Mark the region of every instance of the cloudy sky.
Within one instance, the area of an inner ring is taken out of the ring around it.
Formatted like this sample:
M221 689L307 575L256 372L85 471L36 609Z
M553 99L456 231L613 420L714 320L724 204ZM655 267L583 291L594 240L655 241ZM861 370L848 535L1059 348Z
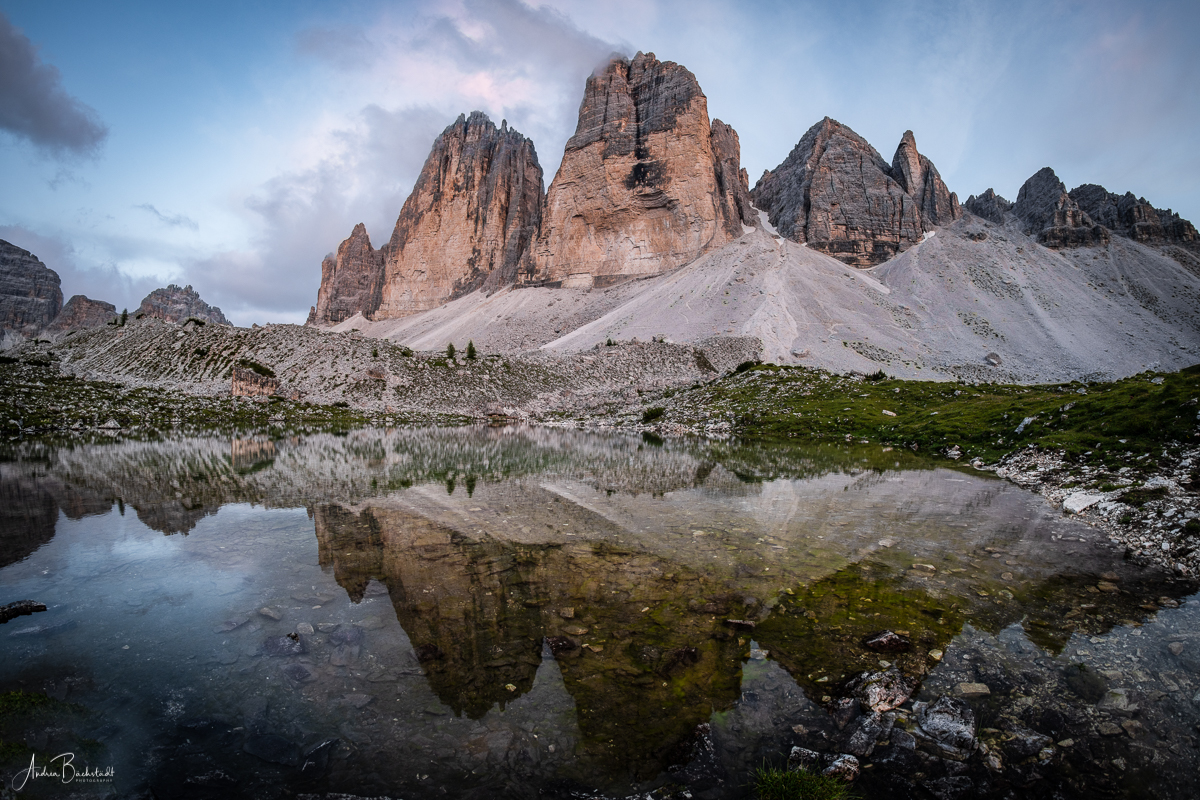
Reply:
M436 135L460 113L480 109L533 138L549 184L573 128L585 78L612 54L649 51L690 68L708 97L710 114L736 127L751 180L780 162L808 127L828 114L863 134L888 160L907 128L961 199L990 187L1012 200L1024 179L1049 164L1070 188L1089 181L1137 194L1200 223L1200 3L1042 0L989 2L646 0L528 4L515 0L144 2L92 3L52 0L0 0L0 237L32 251L62 276L64 296L80 293L132 308L157 285L190 283L236 323L303 320L319 286L320 262L361 220L377 246L385 241Z

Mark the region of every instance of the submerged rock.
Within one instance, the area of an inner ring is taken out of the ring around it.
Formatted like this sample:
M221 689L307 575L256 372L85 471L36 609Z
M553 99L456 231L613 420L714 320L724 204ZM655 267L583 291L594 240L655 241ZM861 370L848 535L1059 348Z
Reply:
M863 672L847 685L847 689L868 709L875 712L889 711L898 707L908 700L917 687L917 683L903 675L899 670L892 668L886 671L873 673Z
M307 650L304 641L299 635L294 638L286 635L266 638L261 649L266 656L278 657L304 654Z
M912 732L917 740L933 749L938 754L954 760L965 760L974 749L976 742L976 721L973 710L965 701L944 694L931 703L918 703L914 706L917 726Z

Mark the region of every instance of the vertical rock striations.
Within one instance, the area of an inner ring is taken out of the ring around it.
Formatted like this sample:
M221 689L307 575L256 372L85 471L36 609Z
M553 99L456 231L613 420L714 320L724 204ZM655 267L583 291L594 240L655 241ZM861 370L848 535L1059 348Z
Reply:
M44 332L50 334L62 333L68 331L99 327L114 321L118 316L114 305L105 301L93 300L83 295L75 295L70 298L55 318L45 327Z
M1037 172L1022 185L1012 211L1023 223L1026 233L1037 238L1040 243L1052 248L1063 248L1107 244L1110 238L1107 229L1093 221L1068 194L1064 185L1051 168L1045 167Z
M167 287L154 290L141 301L139 312L144 315L161 319L174 323L181 323L191 318L216 324L231 325L218 307L212 306L203 301L191 285L182 288L172 284Z
M9 332L23 336L34 336L57 316L63 305L63 298L58 274L47 267L31 253L6 241L0 240L0 334Z
M920 240L924 232L962 217L957 197L948 190L931 161L918 153L911 131L905 134L890 166L868 142L847 127L827 117L808 130L782 164L762 176L751 193L756 206L768 213L768 218L784 237L801 242L857 267L869 267L885 261Z
M658 61L653 54L638 53L633 59L615 58L588 79L575 133L566 146L563 161L547 193L542 227L532 257L523 270L522 280L585 285L609 283L619 278L659 273L690 262L704 252L742 235L742 223L754 223L740 161L740 149L735 131L719 121L710 126L706 99L693 75L679 64Z
M539 227L544 181L533 143L504 122L499 129L483 112L473 112L469 117L461 116L438 137L410 196L402 208L390 241L382 248L383 274L378 308L360 310L377 318L400 317L427 310L481 287L492 288L514 282L519 265Z
M993 189L989 188L979 196L971 195L964 206L971 213L998 224L1003 225L1005 214L1011 212L1013 204L995 193Z
M1137 198L1129 192L1122 196L1107 191L1104 187L1093 184L1084 184L1070 191L1069 196L1092 220L1118 234L1143 243L1159 245L1180 245L1193 249L1200 247L1200 235L1191 223L1170 210L1156 209L1143 198Z
M949 191L933 163L917 151L914 134L910 130L905 132L893 158L891 174L916 203L925 230L952 222L963 215L956 195Z
M311 310L307 324L335 325L359 312L368 317L374 314L380 305L383 276L383 251L372 248L365 226L360 222L354 228L350 236L340 244L336 253L323 259L321 280L316 307Z

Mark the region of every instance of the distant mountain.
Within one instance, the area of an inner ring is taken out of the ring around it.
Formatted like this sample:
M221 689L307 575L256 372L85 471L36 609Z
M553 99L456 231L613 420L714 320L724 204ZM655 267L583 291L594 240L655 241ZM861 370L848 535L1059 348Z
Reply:
M202 300L198 293L190 285L182 287L172 284L164 288L155 289L142 300L138 310L139 314L181 324L191 318L223 325L231 325L219 308L212 306Z
M0 336L33 337L57 316L63 305L63 298L60 279L57 273L47 267L31 253L6 241L0 240Z

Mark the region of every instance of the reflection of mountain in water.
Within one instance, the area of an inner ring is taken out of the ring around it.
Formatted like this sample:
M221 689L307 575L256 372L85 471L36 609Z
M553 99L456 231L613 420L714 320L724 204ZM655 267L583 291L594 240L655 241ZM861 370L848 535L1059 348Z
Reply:
M796 477L846 469L891 467L896 459L873 448L869 458L835 449L672 442L654 445L639 438L523 427L475 428L446 429L361 430L345 435L325 434L276 440L203 437L157 442L126 442L51 448L39 443L20 444L6 455L10 461L0 481L38 477L65 488L58 494L86 496L106 509L118 500L133 507L144 524L167 534L190 531L198 521L228 503L252 503L275 507L296 507L318 502L354 502L433 481L473 492L477 484L530 476L579 479L598 490L656 496L697 485L728 493L755 492L754 481L785 474ZM909 466L921 464L910 456L900 456Z
M474 718L527 692L548 643L575 703L584 749L618 769L645 778L675 761L711 712L729 708L738 697L742 663L754 638L815 699L836 695L845 677L879 669L880 654L863 647L863 638L884 629L904 631L917 645L911 652L886 656L908 675L921 679L935 663L928 652L945 647L967 622L993 632L1019 622L1034 641L1057 651L1073 629L1093 635L1149 613L1138 597L1187 594L1193 587L1126 565L1107 551L1045 547L1051 532L1083 527L1055 516L1013 524L978 513L982 499L1012 514L1015 490L992 495L993 481L971 491L929 498L950 520L972 507L972 530L948 525L930 511L892 532L911 539L906 547L848 548L844 557L814 559L797 544L805 538L794 530L782 555L753 531L754 511L779 526L778 514L743 508L740 535L716 530L682 540L649 533L639 539L616 510L605 516L584 504L567 503L559 487L523 485L520 492L491 491L457 505L435 486L405 494L409 501L355 509L323 504L314 509L321 562L357 602L372 578L386 584L396 613L435 692L450 708ZM831 497L853 505L863 496L846 496L844 479L822 494L820 480L790 483L792 495L805 496L816 514ZM695 502L695 491L652 501L681 514ZM1125 589L1118 592L1096 592L1097 573L1104 570ZM916 551L939 565L934 571L910 569ZM779 506L777 481L757 501L760 506ZM1077 622L1064 624L1064 615L1082 605L1091 610ZM637 512L643 498L609 498ZM647 514L628 513L628 520L660 522ZM714 559L709 539L731 557ZM543 527L536 540L524 532Z
M20 561L53 538L60 510L70 519L78 519L87 515L106 513L112 508L112 501L43 475L35 468L27 470L13 464L0 464L0 567Z

